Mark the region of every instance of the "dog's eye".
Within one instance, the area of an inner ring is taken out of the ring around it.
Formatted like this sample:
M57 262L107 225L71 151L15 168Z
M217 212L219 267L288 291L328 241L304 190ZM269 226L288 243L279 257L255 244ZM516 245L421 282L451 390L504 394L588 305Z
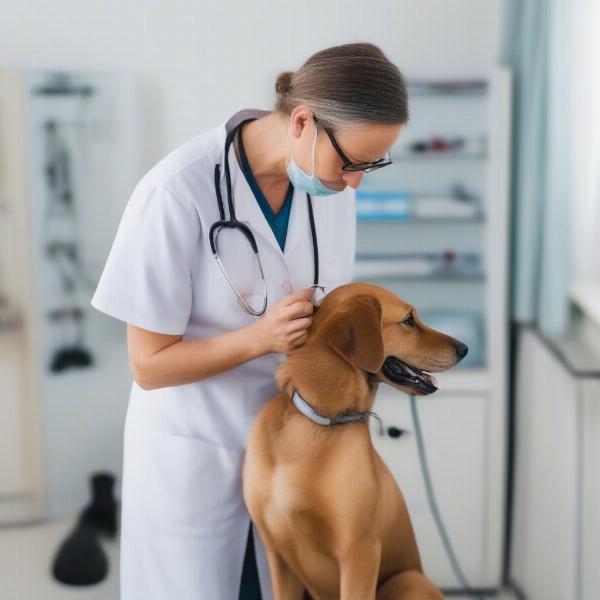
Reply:
M410 326L415 325L413 314L411 313L402 323Z

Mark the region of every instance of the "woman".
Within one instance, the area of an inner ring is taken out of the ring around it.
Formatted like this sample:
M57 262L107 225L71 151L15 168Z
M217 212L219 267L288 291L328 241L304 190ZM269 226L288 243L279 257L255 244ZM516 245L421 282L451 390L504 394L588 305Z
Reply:
M311 320L315 273L325 292L352 280L355 245L355 190L367 170L390 164L387 154L408 118L406 87L400 71L372 44L357 42L316 52L298 71L281 73L276 82L277 101L274 111L251 109L240 111L214 129L194 137L161 160L138 182L127 205L91 305L127 323L129 362L134 377L125 426L121 524L121 600L209 599L228 600L245 596L240 584L247 540L253 540L263 599L272 598L268 566L260 537L253 528L242 498L241 473L245 446L250 427L261 406L277 392L273 376L286 353L304 343ZM261 314L262 282L246 235L226 227L218 236L216 262L209 242L211 225L229 215L227 196L228 182L237 219L248 225L253 234L266 283L267 305ZM228 133L234 153L223 148ZM227 214L220 214L217 188Z

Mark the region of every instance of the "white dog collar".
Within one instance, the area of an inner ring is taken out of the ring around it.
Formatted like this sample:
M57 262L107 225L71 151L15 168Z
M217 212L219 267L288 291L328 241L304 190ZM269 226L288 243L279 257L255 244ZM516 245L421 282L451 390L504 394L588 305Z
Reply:
M317 424L326 426L340 424L355 421L367 421L369 416L374 416L379 420L380 433L383 433L383 425L379 416L375 413L371 411L358 412L356 411L346 411L337 415L333 419L319 414L295 391L292 397L293 402L300 412Z

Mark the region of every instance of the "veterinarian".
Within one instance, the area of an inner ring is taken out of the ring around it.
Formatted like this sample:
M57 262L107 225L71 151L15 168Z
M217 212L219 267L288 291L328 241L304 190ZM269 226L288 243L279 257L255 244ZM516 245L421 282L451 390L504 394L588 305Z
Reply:
M264 600L273 598L264 548L243 503L241 473L247 436L260 407L278 392L273 377L287 353L305 342L315 299L315 268L324 294L353 279L356 227L355 190L366 172L389 164L389 151L408 118L405 82L397 67L374 45L359 42L317 51L297 72L284 72L277 77L275 110L244 109L214 128L194 137L164 157L140 179L128 201L91 304L100 311L126 322L129 360L133 378L125 424L121 522L121 600L232 600L236 598L259 598L257 572ZM243 230L225 227L218 237L216 261L211 245L211 226L229 216L229 197L233 202L236 219L245 224L255 240L257 255ZM261 291L265 291L268 301L261 315ZM224 149L228 134L235 130L226 156Z

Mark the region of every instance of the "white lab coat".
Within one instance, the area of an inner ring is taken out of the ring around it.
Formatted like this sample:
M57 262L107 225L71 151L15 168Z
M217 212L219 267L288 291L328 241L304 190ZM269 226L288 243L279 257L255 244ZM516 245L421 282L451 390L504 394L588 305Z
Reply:
M145 391L133 381L125 423L121 526L121 600L237 600L250 518L242 498L241 475L245 447L251 425L263 404L277 393L273 375L286 355L272 352L223 373L189 384ZM192 138L162 159L138 182L125 208L116 236L91 304L100 311L131 324L160 333L182 335L184 340L210 337L248 325L258 318L243 311L212 255L207 236L211 224L220 218L214 186L214 165L221 163L221 188L227 214L224 156L225 129L249 116L262 116L268 112L249 108L239 112L215 128ZM255 236L267 282L269 306L290 292L313 284L313 255L306 194L295 189L283 253L230 147L229 159L237 218L250 224ZM320 260L320 283L327 291L353 279L356 226L355 191L349 187L334 196L312 196ZM268 565L259 533L254 529L256 559L264 600L272 599ZM232 247L242 280L248 269L249 252Z

